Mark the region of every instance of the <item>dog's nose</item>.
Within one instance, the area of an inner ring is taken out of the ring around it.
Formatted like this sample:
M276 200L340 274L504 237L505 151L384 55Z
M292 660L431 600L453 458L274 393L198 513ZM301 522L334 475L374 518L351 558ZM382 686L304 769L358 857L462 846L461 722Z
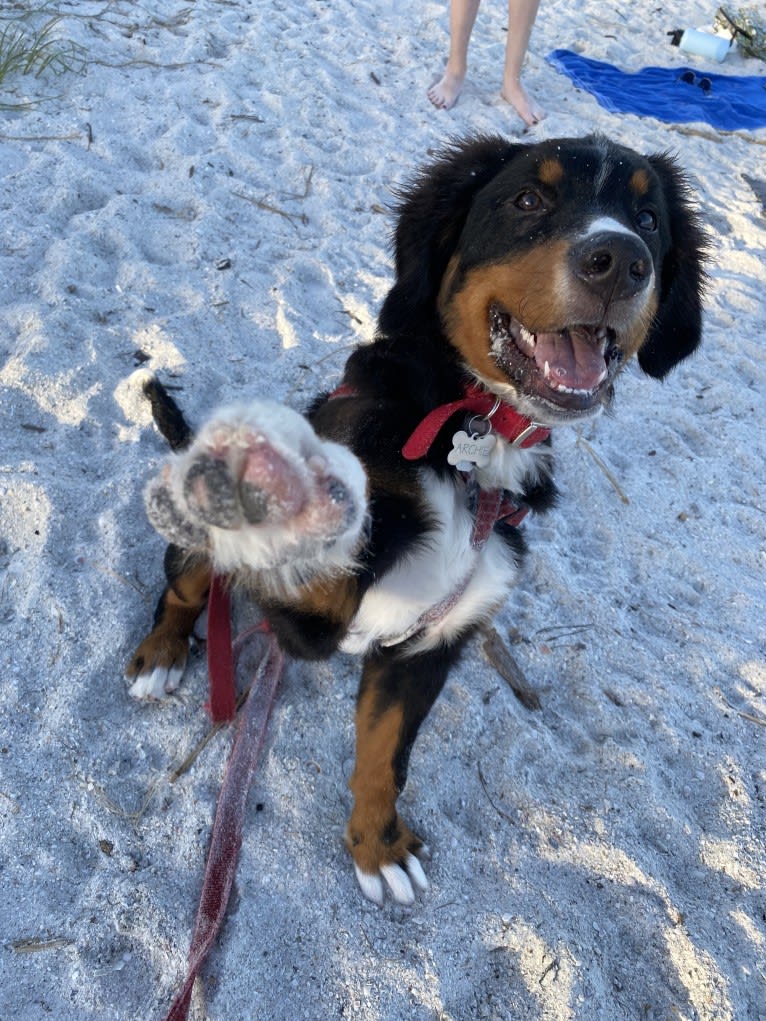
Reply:
M646 287L652 275L652 263L650 254L644 242L637 236L624 233L600 232L585 238L570 250L570 261L573 272L593 292L605 302L632 298Z

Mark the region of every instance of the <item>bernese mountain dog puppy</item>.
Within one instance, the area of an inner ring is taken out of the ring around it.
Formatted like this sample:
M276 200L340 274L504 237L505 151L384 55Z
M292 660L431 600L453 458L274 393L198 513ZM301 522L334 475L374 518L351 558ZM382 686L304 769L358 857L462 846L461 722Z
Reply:
M595 416L611 403L620 371L634 355L645 374L660 379L699 345L706 239L682 172L669 154L642 155L599 136L526 145L486 136L452 144L438 155L400 195L395 232L395 282L383 304L375 340L352 351L338 389L317 398L305 415L260 398L215 412L195 436L189 433L145 492L149 519L170 544L166 557L167 586L157 606L154 628L138 648L127 670L135 697L160 698L177 687L185 667L189 637L206 600L212 571L251 592L286 653L311 660L347 650L364 659L356 712L356 760L350 785L355 801L345 836L363 895L380 904L385 892L406 905L427 885L419 855L424 845L396 812L415 736L472 633L491 617L516 579L526 544L518 525L525 512L546 512L555 502L551 435L556 429Z

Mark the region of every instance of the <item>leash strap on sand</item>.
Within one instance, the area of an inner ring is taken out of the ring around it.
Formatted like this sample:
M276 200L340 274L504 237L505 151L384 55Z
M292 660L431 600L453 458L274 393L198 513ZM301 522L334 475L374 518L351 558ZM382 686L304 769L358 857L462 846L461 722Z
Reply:
M241 842L247 797L267 729L270 714L282 672L284 657L273 634L264 628L267 647L259 665L248 696L241 710L234 741L218 800L200 901L189 953L188 971L184 983L171 1005L165 1021L186 1021L190 1004L194 982L221 928L233 884ZM228 659L231 667L230 680L233 693L233 650L229 642ZM228 593L223 589L224 601L228 606ZM209 641L213 621L209 617ZM230 635L230 617L226 623ZM211 675L211 689L216 686Z

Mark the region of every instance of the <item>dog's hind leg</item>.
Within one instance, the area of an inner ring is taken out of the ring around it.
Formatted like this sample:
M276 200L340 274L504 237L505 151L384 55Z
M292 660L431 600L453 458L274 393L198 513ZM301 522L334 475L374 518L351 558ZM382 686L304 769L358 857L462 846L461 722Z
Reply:
M396 801L406 781L409 756L419 728L442 688L450 668L459 656L461 644L406 657L395 650L382 650L366 658L357 704L356 721L356 762L350 785L354 798L354 806L346 832L346 843L353 857L357 877L364 895L378 904L382 903L386 885L396 902L406 904L413 903L417 890L425 890L427 883L419 858L424 844L401 819L396 809Z

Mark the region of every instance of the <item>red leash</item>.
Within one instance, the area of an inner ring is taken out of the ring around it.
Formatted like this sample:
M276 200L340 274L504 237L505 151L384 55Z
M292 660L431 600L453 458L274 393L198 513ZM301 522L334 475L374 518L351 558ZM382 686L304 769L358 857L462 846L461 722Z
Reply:
M221 928L235 875L248 793L266 733L269 718L284 664L284 657L273 635L265 624L257 629L265 632L267 648L259 665L248 696L242 708L218 801L199 906L190 948L187 975L166 1016L166 1021L186 1021L194 982ZM231 621L229 593L221 579L214 576L211 585L208 609L208 659L210 682L210 713L215 721L233 719L235 709L234 652L231 642ZM238 638L237 647L251 633Z
M234 719L236 708L236 698L232 642L230 597L225 581L222 577L213 573L208 599L208 621L207 654L209 681L209 702L206 706L214 723L227 722Z

